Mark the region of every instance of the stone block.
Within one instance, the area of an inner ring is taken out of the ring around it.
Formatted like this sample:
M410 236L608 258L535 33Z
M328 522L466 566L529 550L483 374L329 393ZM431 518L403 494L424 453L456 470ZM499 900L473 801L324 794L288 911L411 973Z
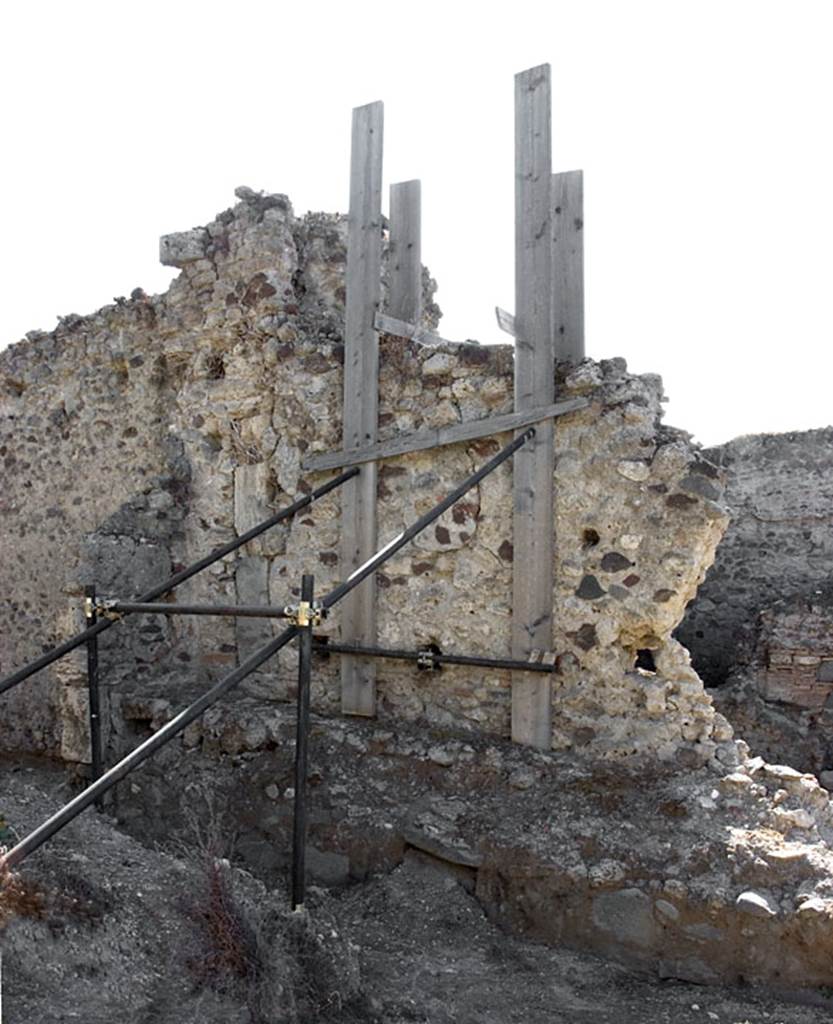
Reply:
M203 228L196 228L189 231L178 232L165 235L160 238L159 258L162 265L182 268L187 264L205 258L209 239L208 232Z
M306 847L306 867L309 878L316 883L329 887L339 887L347 884L350 877L350 863L348 857L334 852L321 851L311 845Z
M735 902L738 910L748 915L760 918L771 918L777 916L777 911L773 906L771 899L767 896L757 892L751 890L740 893Z
M269 604L268 583L269 563L265 558L254 556L245 556L237 560L235 572L235 583L237 602L242 605L265 605ZM278 620L240 617L235 619L235 627L239 658L241 662L271 640L275 634L273 622Z
M270 517L276 511L269 504L270 473L268 464L264 463L238 465L234 472L234 520L235 532L240 536ZM285 549L287 528L285 524L278 524L247 544L245 550L248 555L270 555L282 553Z
M63 760L87 764L91 762L90 741L88 692L86 688L76 687L61 687L59 691L60 695L60 716L61 728L60 755Z
M650 949L655 943L659 933L658 926L652 912L652 900L648 895L635 887L616 891L599 893L592 900L592 919L597 928L608 934L618 942L627 945L634 945L643 949Z

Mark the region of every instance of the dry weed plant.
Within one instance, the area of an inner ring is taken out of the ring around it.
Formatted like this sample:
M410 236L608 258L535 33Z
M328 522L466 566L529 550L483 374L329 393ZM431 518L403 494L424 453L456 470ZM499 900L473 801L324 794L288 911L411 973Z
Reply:
M265 892L253 878L248 886L231 866L235 842L213 795L203 788L185 814L186 828L176 845L179 857L194 867L195 887L182 900L182 913L193 926L191 947L182 953L196 992L210 988L245 1005L254 1024L281 1022L363 1022L375 1019L360 991L357 952L340 934L326 914L291 913L284 893Z
M15 872L0 859L0 932L14 917L26 917L40 919L45 916L45 897L42 891L31 882L23 878L19 873ZM0 847L0 858L7 852L5 848Z
M184 814L185 823L175 847L178 854L193 870L193 886L180 900L181 911L192 927L192 944L183 951L184 965L192 981L195 992L210 989L246 1005L255 1024L267 1024L275 1020L293 1020L284 1011L285 998L284 987L276 977L276 968L281 966L282 959L264 929L264 916L261 910L238 889L231 864L236 836L227 829L226 818L209 788L201 788L194 793L194 801Z
M55 936L69 926L83 925L91 927L98 925L112 908L110 897L106 891L88 880L62 859L53 855L40 865L34 877L12 870L0 860L0 931L15 917L35 919L44 922ZM0 846L0 857L5 850Z

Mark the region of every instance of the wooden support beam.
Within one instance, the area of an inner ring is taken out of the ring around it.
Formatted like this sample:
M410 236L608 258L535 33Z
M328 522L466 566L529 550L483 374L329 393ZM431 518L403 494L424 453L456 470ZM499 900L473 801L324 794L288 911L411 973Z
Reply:
M346 278L343 443L346 452L376 442L378 419L378 339L373 322L381 300L381 207L383 135L383 104L376 102L353 110ZM342 492L341 576L345 579L377 551L377 523L376 516L377 476L375 464L367 464L358 477L345 483ZM342 608L341 633L343 641L373 645L376 641L376 600L375 579L369 578L346 597ZM371 716L375 713L375 665L372 660L349 656L341 660L342 709L344 713Z
M390 249L389 260L390 274L387 312L390 316L418 326L422 311L421 215L421 184L418 179L390 185Z
M583 171L577 170L552 174L552 276L553 288L552 303L555 355L556 361L577 365L585 356L584 328L583 205ZM517 337L515 317L497 306L495 310L498 327L513 337Z
M453 344L434 332L413 323L404 321L382 313L376 313L375 324L377 331L395 336L413 340L428 345Z
M515 223L516 254L515 323L516 332L515 411L548 405L554 402L554 355L552 325L551 89L549 64L523 71L515 77L515 170L516 196ZM525 660L533 650L551 650L553 642L554 525L553 508L553 422L541 423L532 442L519 451L514 458L512 658ZM512 684L512 739L544 750L551 747L551 679L514 673Z
M453 424L449 426L403 435L349 452L343 451L315 454L302 461L301 468L308 473L361 464L408 453L473 440L511 430L515 430L587 407L589 401L585 398L575 398L560 401L548 406Z
M581 361L585 354L584 326L583 209L583 171L577 170L554 174L552 180L552 232L553 314L556 360L574 365Z
M495 310L498 327L506 333L510 334L513 338L516 336L515 321L514 316L496 305Z

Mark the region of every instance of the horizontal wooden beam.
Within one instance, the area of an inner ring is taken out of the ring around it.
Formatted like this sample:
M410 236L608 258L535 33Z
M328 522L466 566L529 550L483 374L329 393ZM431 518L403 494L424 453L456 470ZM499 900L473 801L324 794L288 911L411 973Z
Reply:
M398 337L414 340L418 342L431 345L450 344L447 340L432 331L385 314L377 311L374 324L377 331Z
M379 459L475 439L524 427L587 407L590 403L585 397L565 400L543 407L504 414L480 420L474 420L401 436L351 451L339 451L312 455L302 462L302 470L307 471L317 471L371 462Z

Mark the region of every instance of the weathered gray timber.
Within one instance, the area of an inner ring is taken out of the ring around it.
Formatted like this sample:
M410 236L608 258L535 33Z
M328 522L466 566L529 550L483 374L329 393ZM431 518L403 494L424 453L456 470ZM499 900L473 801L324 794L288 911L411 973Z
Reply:
M378 312L374 320L377 331L416 341L423 344L432 345L448 344L447 340L434 332L415 324Z
M495 308L496 318L499 329L510 335L514 338L516 333L515 326L515 320L514 316L501 308L496 306Z
M549 405L554 402L554 356L552 330L551 127L551 92L549 64L526 70L515 76L515 208L516 271L515 304L516 351L514 388L516 411ZM537 428L535 438L515 456L513 488L513 594L512 657L525 660L534 649L549 651L552 647L554 566L553 521L553 422L546 421ZM551 683L549 678L514 672L512 684L512 739L547 750L551 745Z
M552 263L553 285L553 317L556 360L574 365L583 360L585 352L584 335L583 212L583 171L577 170L554 174L552 180Z
M373 322L380 303L382 154L383 150L383 103L376 102L353 110L346 280L345 341L343 409L343 445L346 452L376 442L378 417L378 337ZM367 463L358 478L347 483L342 493L341 575L346 579L377 550L377 521L376 516L377 472L375 464ZM344 600L341 624L342 639L372 645L376 640L376 591L374 578L368 579ZM371 716L375 713L375 665L368 659L342 658L341 679L343 713Z
M422 289L421 238L421 184L417 179L390 185L390 278L387 311L391 316L412 324L418 324L421 316Z
M573 398L526 411L509 413L404 435L350 452L340 451L313 455L302 462L301 467L304 471L318 471L344 466L358 465L384 458L476 439L518 429L585 408L589 403L586 398Z

